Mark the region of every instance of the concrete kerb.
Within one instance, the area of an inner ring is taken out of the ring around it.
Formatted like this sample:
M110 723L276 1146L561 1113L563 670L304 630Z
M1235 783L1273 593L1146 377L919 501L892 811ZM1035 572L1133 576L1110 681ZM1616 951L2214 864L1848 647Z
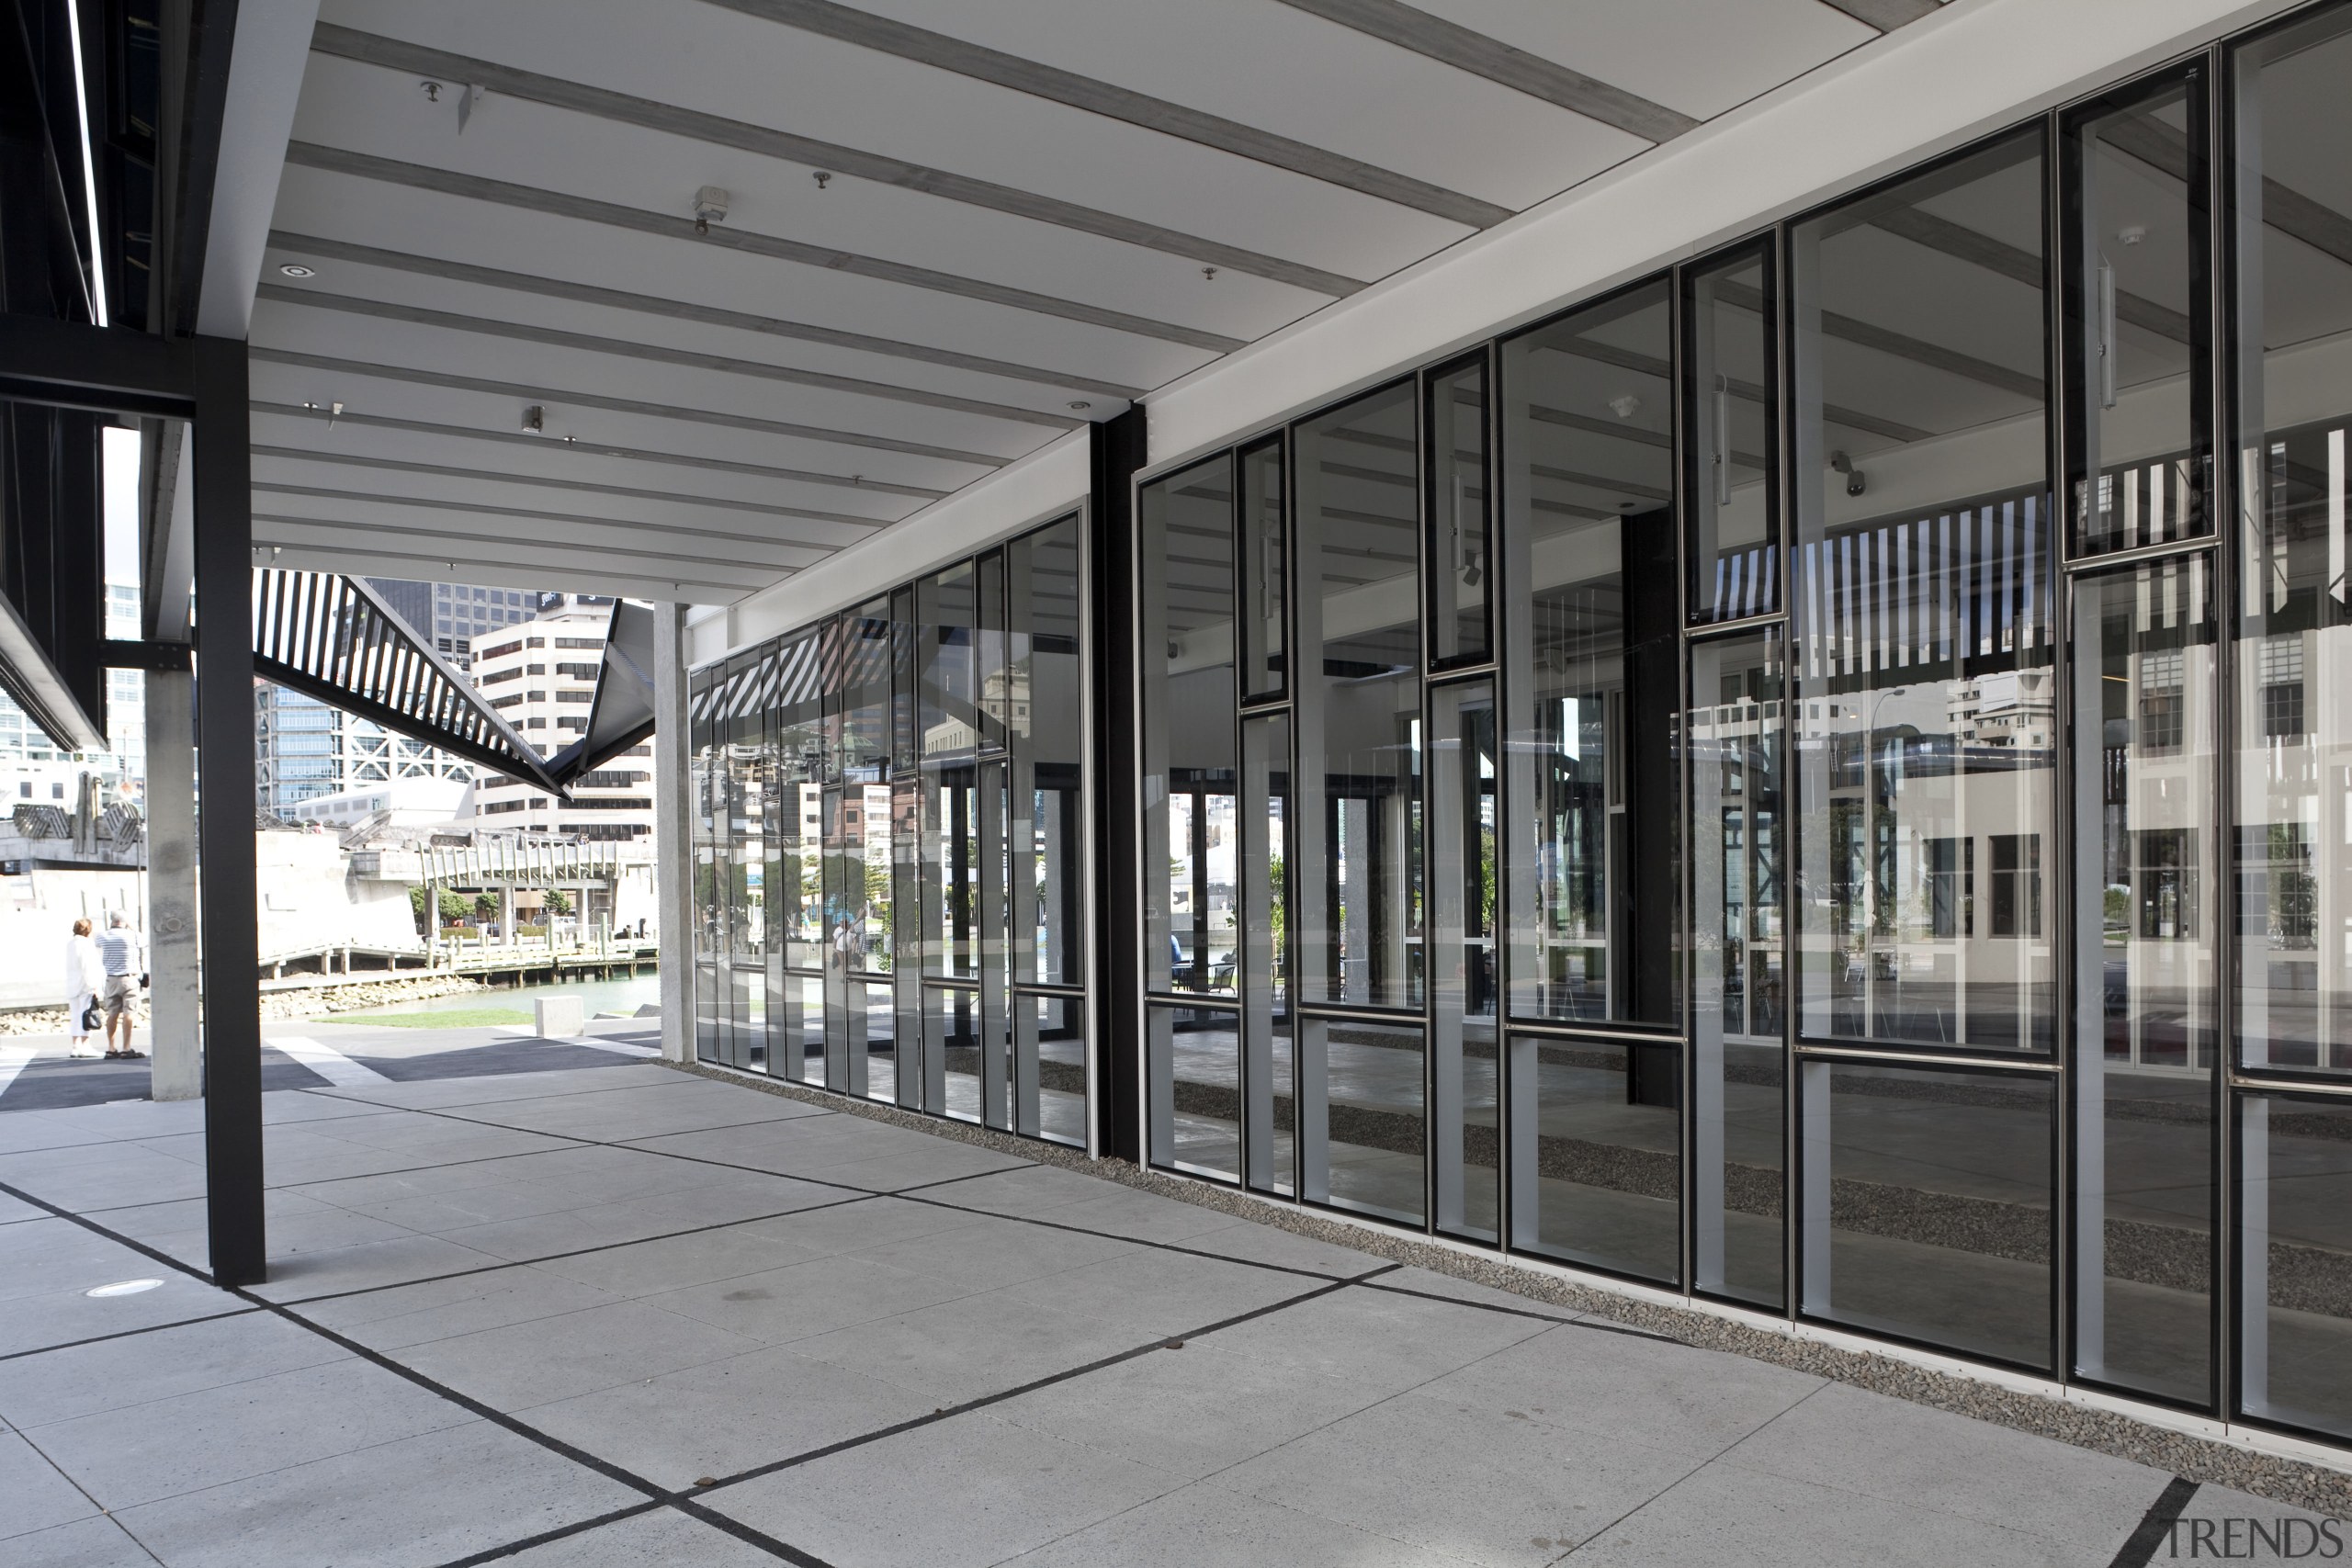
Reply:
M1120 1159L1091 1159L1082 1151L708 1064L668 1062L676 1070L1070 1170L1473 1283L1664 1336L1694 1348L1726 1352L2005 1427L2339 1518L2352 1518L2352 1472L2158 1424L2126 1410L2012 1385L1991 1369L1939 1368L1895 1354L1832 1342L1818 1331L1730 1309L1716 1312L1664 1298L1666 1293L1597 1280L1536 1260L1512 1259L1209 1184L1144 1169Z

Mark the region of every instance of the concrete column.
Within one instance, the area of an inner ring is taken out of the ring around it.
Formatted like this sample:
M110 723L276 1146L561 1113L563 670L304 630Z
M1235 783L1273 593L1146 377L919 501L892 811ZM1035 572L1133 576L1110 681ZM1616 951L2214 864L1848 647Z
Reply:
M657 606L654 659L654 747L655 870L662 1055L679 1063L694 1061L695 1024L693 1001L694 869L687 756L689 743L684 604Z
M202 1093L197 914L194 682L188 671L150 671L145 675L148 894L146 926L151 977L151 1095L156 1100L189 1100Z

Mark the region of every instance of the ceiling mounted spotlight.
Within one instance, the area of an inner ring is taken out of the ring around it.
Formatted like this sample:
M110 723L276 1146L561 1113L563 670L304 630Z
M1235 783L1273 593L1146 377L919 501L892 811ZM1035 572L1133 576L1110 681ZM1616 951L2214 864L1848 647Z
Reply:
M1071 411L1080 412L1090 410L1092 405L1090 400L1076 400L1069 402L1068 406Z
M1217 273L1217 268L1214 266L1203 266L1202 275L1205 280L1214 280Z
M314 268L297 263L287 263L281 265L278 269L283 276L293 278L308 278L315 276Z
M725 221L730 206L730 193L723 187L705 186L695 191L692 208L695 231L699 234L708 234L711 221Z
M543 405L535 404L525 407L521 416L521 430L534 434L543 434L545 426L545 411Z
M813 178L818 187L821 190L828 188L831 181L835 176L830 172L820 171L813 174Z
M428 102L438 103L443 88L442 84L433 80L423 80L418 84L419 89Z

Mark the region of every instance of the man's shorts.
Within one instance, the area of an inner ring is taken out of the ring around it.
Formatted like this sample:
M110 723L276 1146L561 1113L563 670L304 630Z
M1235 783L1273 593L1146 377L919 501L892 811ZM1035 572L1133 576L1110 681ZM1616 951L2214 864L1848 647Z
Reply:
M108 1024L132 1011L137 993L136 976L126 975L110 975L106 977L100 999Z

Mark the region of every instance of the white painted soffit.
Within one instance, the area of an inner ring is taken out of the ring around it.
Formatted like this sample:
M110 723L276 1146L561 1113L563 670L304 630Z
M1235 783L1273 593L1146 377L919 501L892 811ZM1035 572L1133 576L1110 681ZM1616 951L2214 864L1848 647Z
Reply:
M1953 0L1939 12L1821 66L1811 73L1146 395L1150 467L1158 468L1310 410L1450 350L1475 343L1889 175L2302 3L2299 0Z
M270 227L321 0L240 0L198 301L197 332L241 341L247 338Z
M687 662L695 666L854 605L925 572L969 556L994 542L1075 510L1085 502L1091 484L1091 434L1082 429L1069 434L850 547L687 626Z

